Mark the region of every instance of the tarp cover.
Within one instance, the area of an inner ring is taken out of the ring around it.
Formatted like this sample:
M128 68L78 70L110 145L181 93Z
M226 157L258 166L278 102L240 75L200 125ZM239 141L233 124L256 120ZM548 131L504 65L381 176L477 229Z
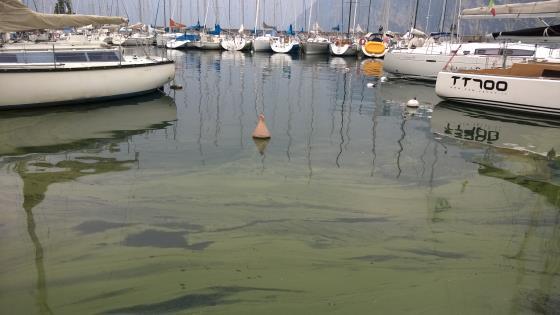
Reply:
M560 25L555 25L551 26L534 28L523 29L514 31L500 32L495 32L491 34L495 39L501 36L512 36L535 37L541 37L560 36Z
M111 17L88 15L43 14L32 11L19 0L0 0L0 32L8 32L25 31L39 29L61 29L67 27L76 27L90 25L117 24L126 23L126 19L119 17Z
M541 14L560 13L560 0L550 0L548 1L541 1L525 3L521 3L500 5L496 5L493 7L495 10L496 16L500 15L511 14L534 14L536 15ZM478 8L464 9L462 12L461 16L482 15L492 15L491 8L487 7L476 7Z

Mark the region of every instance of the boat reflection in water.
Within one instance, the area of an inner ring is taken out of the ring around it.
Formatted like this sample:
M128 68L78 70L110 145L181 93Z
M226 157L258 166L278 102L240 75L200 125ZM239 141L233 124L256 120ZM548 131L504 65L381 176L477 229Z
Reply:
M457 140L488 145L498 148L537 154L544 157L557 158L560 153L560 121L538 117L527 117L527 115L486 110L477 108L468 108L443 101L435 107L432 120L432 128L434 132Z
M449 139L457 140L467 146L487 146L484 156L473 157L473 162L479 165L478 174L501 179L519 185L545 197L547 201L560 208L560 122L550 119L536 117L532 118L522 114L514 114L476 109L468 109L464 107L442 102L434 110L432 120L432 131Z
M50 110L14 111L4 113L0 119L0 166L7 164L20 179L22 183L23 208L27 227L27 233L33 245L35 270L37 275L33 294L35 298L35 312L41 314L53 314L48 299L47 280L45 264L45 249L42 244L37 222L34 216L34 210L45 198L48 189L51 185L74 181L81 177L129 170L139 162L139 154L135 151L129 158L119 156L118 143L124 142L133 136L143 134L150 130L161 129L171 125L176 119L176 111L173 98L157 94L116 102L92 104L88 106L77 108L64 107L54 108Z
M168 122L176 120L176 110L173 98L156 94L135 98L129 100L104 103L97 103L79 108L64 107L40 110L11 111L3 113L0 117L0 157L8 155L16 155L28 153L55 153L70 149L79 149L88 144L88 140L94 140L124 138L130 135L141 133L148 129L164 127Z

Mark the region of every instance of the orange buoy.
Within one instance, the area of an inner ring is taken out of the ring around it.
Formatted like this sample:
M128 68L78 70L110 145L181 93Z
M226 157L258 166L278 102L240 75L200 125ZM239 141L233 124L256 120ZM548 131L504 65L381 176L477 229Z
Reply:
M265 123L264 116L263 114L260 114L258 118L258 122L256 127L254 131L253 132L252 137L258 139L270 139L271 135Z

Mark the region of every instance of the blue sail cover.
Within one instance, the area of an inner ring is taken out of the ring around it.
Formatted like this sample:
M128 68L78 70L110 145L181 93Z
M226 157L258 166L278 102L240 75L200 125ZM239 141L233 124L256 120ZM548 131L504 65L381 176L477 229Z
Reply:
M199 31L203 28L200 24L200 20L199 22L198 20L196 25L193 25L187 28L190 30L194 30Z
M295 32L294 32L292 24L290 24L288 29L286 33L289 35L295 35Z
M176 41L188 41L192 42L200 40L200 36L193 34L183 34L183 35L176 37Z
M215 24L215 29L212 31L208 33L211 35L220 35L221 31L221 28L219 24Z

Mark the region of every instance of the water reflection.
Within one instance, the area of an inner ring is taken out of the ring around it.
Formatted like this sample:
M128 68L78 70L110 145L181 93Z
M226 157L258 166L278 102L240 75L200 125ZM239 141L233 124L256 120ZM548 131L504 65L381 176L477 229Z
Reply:
M126 141L130 137L144 133L150 130L167 128L176 118L174 102L171 98L159 95L151 95L129 100L102 104L98 103L76 108L65 107L53 109L26 111L13 111L6 113L0 119L0 161L11 164L14 171L21 178L23 199L22 206L26 216L27 233L33 245L35 270L37 277L34 295L36 310L39 314L54 314L49 302L46 270L44 265L45 251L37 230L37 225L33 211L45 198L49 186L60 183L72 182L83 176L100 175L105 173L126 171L139 162L137 152L133 160L119 160L115 158L107 158L88 154L94 152L115 152L115 143ZM82 150L90 152L83 154L76 154Z
M475 143L488 145L500 148L533 153L554 158L560 155L560 122L556 120L539 117L529 117L512 113L497 112L455 105L451 103L441 102L436 108L433 114L432 125L434 132L459 140Z
M149 129L157 129L164 128L177 117L174 101L170 97L155 94L130 100L113 102L101 104L97 103L75 108L67 107L28 111L12 111L3 113L0 117L0 156L34 153L54 153L78 148L82 149L93 142L89 139L102 139L125 138Z
M0 119L8 125L0 172L0 204L7 209L0 220L2 278L0 304L2 311L14 308L21 313L52 313L193 312L240 313L254 312L343 313L407 313L418 309L434 313L485 313L491 304L496 314L555 309L558 256L558 154L558 126L554 122L526 120L450 107L435 96L433 86L403 81L381 82L360 60L228 52L172 52L178 66L177 83L186 88L172 92L177 106L166 107L154 100L121 106L93 108L75 113L51 112ZM264 112L272 138L269 142L253 142L251 135L260 112ZM17 140L17 126L41 125L42 120L53 120L29 139ZM33 267L32 290L42 295L26 296L24 266ZM24 253L29 244L20 241L22 231L32 240L34 253ZM406 102L415 96L421 103L418 109L406 108ZM29 303L10 303L17 298Z

